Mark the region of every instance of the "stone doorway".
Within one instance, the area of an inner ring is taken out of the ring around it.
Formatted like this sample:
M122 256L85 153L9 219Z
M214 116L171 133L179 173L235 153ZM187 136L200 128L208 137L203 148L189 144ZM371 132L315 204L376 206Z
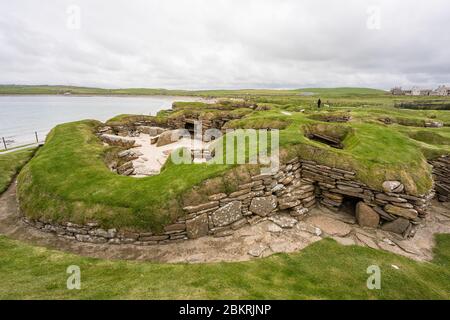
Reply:
M186 122L185 125L185 129L187 129L191 135L192 136L194 136L195 128L195 126L193 122Z
M361 201L361 199L360 198L348 196L344 196L342 201L342 205L339 207L338 211L341 213L346 214L350 216L355 217L356 215L356 209L357 203Z

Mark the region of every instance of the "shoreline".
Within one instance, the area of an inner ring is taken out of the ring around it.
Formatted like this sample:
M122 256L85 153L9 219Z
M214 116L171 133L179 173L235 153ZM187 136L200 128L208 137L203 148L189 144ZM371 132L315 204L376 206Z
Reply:
M215 97L207 97L199 95L180 95L172 94L168 95L158 94L153 95L151 94L139 94L141 95L133 94L74 94L66 95L62 94L42 93L23 94L7 93L0 93L0 97L4 97L13 96L15 97L20 96L49 96L72 97L154 97L152 98L159 97L174 97L194 99L196 98L204 100L212 100L217 98Z

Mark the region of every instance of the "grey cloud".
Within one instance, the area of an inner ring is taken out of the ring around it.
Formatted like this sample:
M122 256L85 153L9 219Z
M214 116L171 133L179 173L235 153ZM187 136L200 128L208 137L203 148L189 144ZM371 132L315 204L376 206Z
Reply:
M450 84L450 35L447 31L450 26L450 11L445 0L420 1L414 0L406 2L383 0L317 0L313 1L277 0L177 0L130 1L84 0L70 1L62 0L0 2L1 15L0 20L0 83L63 84L116 87L215 88L295 88L307 86L365 86L388 88L394 85L420 85L435 86L442 83ZM67 7L74 4L81 8L81 30L67 29ZM381 27L378 31L366 28L368 6L379 6L381 13Z

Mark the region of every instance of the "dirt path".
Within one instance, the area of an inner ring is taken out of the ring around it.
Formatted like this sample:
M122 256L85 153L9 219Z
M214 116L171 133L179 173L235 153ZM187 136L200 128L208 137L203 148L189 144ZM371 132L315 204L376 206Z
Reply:
M64 251L80 255L105 259L126 259L162 262L185 262L192 263L230 261L244 261L281 252L295 252L324 237L331 236L339 242L346 245L356 244L394 252L418 260L428 260L432 259L433 238L435 233L450 233L450 209L434 202L430 216L413 239L405 240L397 236L379 230L363 229L356 225L353 217L342 214L336 214L325 209L313 209L309 215L302 221L285 221L273 221L267 220L252 226L248 226L238 230L231 236L219 238L208 237L171 244L155 246L113 245L82 243L61 238L53 234L45 233L26 225L21 219L18 213L16 198L16 185L14 182L10 187L0 198L0 234L31 244Z

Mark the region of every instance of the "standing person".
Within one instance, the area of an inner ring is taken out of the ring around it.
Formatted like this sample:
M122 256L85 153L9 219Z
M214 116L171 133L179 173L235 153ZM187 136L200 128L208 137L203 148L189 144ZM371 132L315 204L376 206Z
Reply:
M320 97L317 103L318 105L318 109L320 109L321 105L321 100Z

